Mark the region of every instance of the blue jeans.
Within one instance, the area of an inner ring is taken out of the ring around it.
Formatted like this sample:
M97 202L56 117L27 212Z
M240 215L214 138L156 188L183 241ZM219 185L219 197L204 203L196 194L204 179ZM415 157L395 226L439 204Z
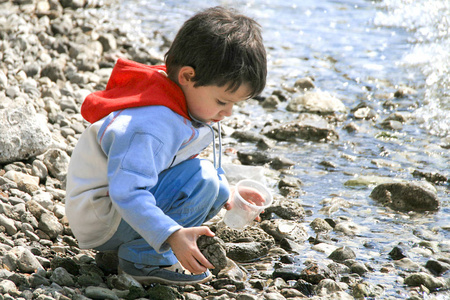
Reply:
M196 158L181 163L159 174L158 183L150 191L155 197L157 206L163 210L165 214L169 216L183 227L192 227L199 226L216 215L228 199L229 195L228 183L221 181L213 165L209 161ZM117 231L110 240L95 249L99 251L118 251L119 258L143 265L173 265L178 261L171 250L162 253L158 253L127 223L122 219Z

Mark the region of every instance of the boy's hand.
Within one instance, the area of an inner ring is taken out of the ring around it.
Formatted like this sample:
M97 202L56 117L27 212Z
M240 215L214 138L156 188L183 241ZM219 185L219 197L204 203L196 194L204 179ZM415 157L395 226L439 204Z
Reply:
M204 235L213 237L214 233L206 226L199 226L201 227L182 228L175 232L167 238L167 243L171 246L172 250L179 261L187 270L194 274L199 274L205 272L208 268L213 269L214 267L202 254L197 245L197 240L200 235Z

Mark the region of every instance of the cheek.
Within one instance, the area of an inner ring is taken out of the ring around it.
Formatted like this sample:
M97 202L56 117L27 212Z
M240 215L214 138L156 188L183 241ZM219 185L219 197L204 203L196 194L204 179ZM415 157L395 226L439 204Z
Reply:
M218 111L214 106L210 105L201 105L199 108L202 113L206 115L215 115Z

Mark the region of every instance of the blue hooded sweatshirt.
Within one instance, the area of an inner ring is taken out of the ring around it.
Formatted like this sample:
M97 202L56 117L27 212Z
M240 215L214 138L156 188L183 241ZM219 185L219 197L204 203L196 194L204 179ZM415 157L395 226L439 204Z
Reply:
M122 218L131 226L158 252L165 252L169 247L165 242L170 235L182 227L156 207L155 197L149 191L157 182L159 173L188 159L195 157L214 140L214 131L210 125L194 121L189 115L183 92L176 84L167 77L164 66L149 66L125 60L119 60L114 68L105 91L101 91L90 94L84 101L81 111L86 120L92 123L81 136L72 154L67 176L66 195L66 214L71 228L81 248L95 248L109 240L115 232ZM222 181L226 181L223 175L219 175Z

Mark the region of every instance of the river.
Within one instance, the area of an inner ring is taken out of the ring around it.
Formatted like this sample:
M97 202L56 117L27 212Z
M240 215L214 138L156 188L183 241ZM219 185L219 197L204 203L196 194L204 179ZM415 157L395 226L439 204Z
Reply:
M403 243L412 247L420 240L418 232L433 232L437 242L450 241L450 199L448 182L435 186L442 206L437 213L421 214L405 214L392 211L378 205L369 196L373 186L356 186L346 184L349 180L363 176L372 176L413 181L420 180L412 175L412 171L435 172L449 177L450 151L450 0L389 0L379 1L345 0L340 1L322 0L269 1L265 0L241 1L193 1L121 0L118 6L110 12L113 20L123 24L124 29L155 37L155 49L163 43L160 35L154 35L156 29L171 40L183 22L198 10L215 5L231 6L254 18L261 24L268 55L269 73L267 86L262 96L268 96L275 90L291 87L298 78L312 76L317 90L326 91L339 98L349 109L348 119L337 127L340 137L336 143L314 143L305 141L273 148L273 154L288 157L297 163L290 171L304 183L300 199L306 208L313 213L304 221L306 225L316 217L331 217L320 211L327 199L339 197L349 202L351 206L334 213L333 218L347 217L369 229L358 237L359 243L344 238L340 244L356 248L358 258L370 263L389 263L388 253L396 244ZM396 111L409 114L409 118L400 131L381 130L378 124L392 112L382 104L402 87L414 91L403 100L398 100L399 106ZM370 282L384 286L386 297L404 299L406 294L398 275L386 274L375 271L370 274ZM261 128L267 120L286 120L295 117L281 106L276 111L268 113L259 106L249 104L246 108L254 128ZM352 119L350 110L363 101L368 103L381 118L374 121ZM411 251L410 258L423 265L428 258L421 252ZM355 133L349 133L341 128L352 120L360 129ZM332 161L337 167L331 171L321 165L321 161ZM372 245L369 251L361 245L365 243ZM299 262L311 254L299 255ZM384 161L380 166L373 161ZM253 146L243 144L242 148Z

